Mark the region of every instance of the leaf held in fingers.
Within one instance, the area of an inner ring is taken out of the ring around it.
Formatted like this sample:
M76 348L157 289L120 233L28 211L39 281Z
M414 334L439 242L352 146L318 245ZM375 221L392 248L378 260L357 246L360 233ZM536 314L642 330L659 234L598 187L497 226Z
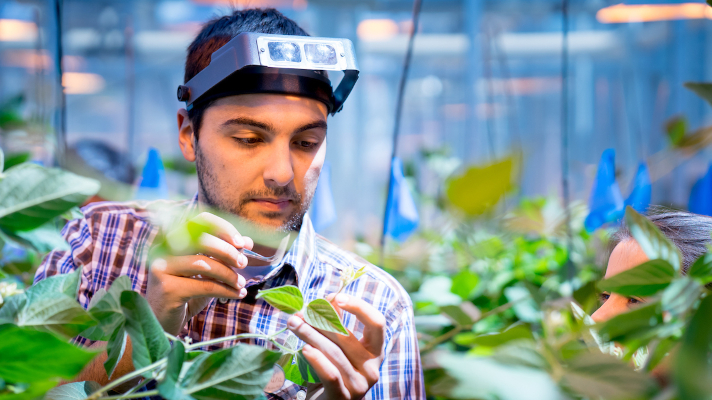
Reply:
M136 369L142 368L154 363L165 356L170 350L170 345L159 322L156 318L147 300L138 293L130 291L125 291L120 295L121 304L124 316L126 317L125 328L131 338L133 362Z
M310 325L320 330L332 332L348 336L349 332L343 325L338 314L332 305L326 299L315 299L308 304L304 313L304 320Z
M123 323L116 327L109 339L107 345L107 359L104 363L104 367L108 377L110 379L116 367L123 356L126 348L127 340L127 334L123 324Z
M661 259L667 261L674 269L679 271L681 267L681 256L677 247L671 242L665 236L652 222L629 206L626 207L625 221L633 237L650 260Z
M612 292L625 296L638 296L643 297L650 296L668 287L675 277L675 270L667 261L659 259L654 259L622 272L600 282L598 286L600 290Z
M282 286L266 290L260 290L256 298L260 298L264 300L272 306L286 313L293 314L301 310L304 302L302 294L298 288L294 286Z
M85 381L83 382L75 382L61 385L52 389L45 395L44 400L81 400L85 399L90 395L100 389L101 389L101 385L93 381Z

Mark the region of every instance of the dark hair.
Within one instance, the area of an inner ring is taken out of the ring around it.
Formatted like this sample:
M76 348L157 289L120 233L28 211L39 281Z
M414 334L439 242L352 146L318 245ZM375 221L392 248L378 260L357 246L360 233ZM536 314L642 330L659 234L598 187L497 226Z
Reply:
M645 216L680 250L682 257L682 272L686 273L691 265L702 255L708 251L708 246L712 241L712 217L674 210L659 206L651 206ZM628 228L624 225L612 237L611 249L616 245L632 237Z
M298 24L273 8L256 9L235 10L230 14L212 20L203 25L202 29L188 48L185 66L184 83L188 81L209 65L212 53L224 45L240 33L249 32L286 35L309 36ZM197 140L205 110L210 106L212 101L205 104L196 105L187 113L193 125L194 133Z

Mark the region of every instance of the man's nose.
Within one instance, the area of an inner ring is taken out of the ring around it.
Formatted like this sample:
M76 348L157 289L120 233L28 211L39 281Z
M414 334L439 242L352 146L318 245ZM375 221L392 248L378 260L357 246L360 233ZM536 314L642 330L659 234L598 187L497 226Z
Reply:
M599 307L591 316L593 320L597 323L605 322L606 321L618 314L613 306L610 302L606 302Z
M278 142L273 144L273 150L266 162L263 177L268 185L271 183L278 186L286 186L294 179L294 173L289 142L285 143Z

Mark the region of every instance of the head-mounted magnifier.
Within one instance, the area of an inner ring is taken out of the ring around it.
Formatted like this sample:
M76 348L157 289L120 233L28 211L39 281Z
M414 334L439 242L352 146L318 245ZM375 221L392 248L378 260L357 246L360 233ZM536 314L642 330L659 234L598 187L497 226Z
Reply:
M347 39L253 33L241 33L212 54L210 64L185 84L178 87L177 96L179 101L185 101L188 111L195 105L222 97L241 94L268 93L295 95L313 98L326 104L329 112L333 115L341 110L344 102L355 85L359 74L352 42ZM318 71L344 71L344 77L334 91L326 74Z

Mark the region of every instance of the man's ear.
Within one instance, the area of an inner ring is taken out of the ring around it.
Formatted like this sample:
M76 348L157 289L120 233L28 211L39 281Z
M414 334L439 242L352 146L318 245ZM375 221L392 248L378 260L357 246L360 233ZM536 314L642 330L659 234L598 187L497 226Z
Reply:
M177 113L177 121L179 132L179 144L185 159L190 162L195 162L196 156L194 142L194 133L193 126L188 116L188 113L186 109L180 108Z

